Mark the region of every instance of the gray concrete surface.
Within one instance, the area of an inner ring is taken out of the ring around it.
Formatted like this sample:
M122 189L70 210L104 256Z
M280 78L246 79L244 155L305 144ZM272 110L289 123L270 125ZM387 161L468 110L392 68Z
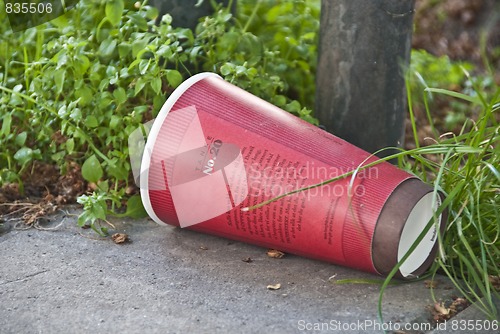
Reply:
M6 221L0 228L0 333L321 333L378 333L373 324L377 319L378 284L332 284L329 278L335 275L334 279L373 279L379 277L326 263L289 255L281 259L268 258L266 249L169 226L160 226L148 220L111 220L117 231L130 235L131 242L119 245L113 243L111 239L101 239L89 230L82 230L76 226L76 217L60 214L52 219L45 227L60 225L52 231L14 229L13 222ZM409 332L402 327L428 321L430 314L427 308L433 303L430 291L422 282L390 286L384 296L384 325L403 333L430 332L430 329ZM438 300L447 300L456 292L443 276L434 294ZM483 320L486 316L470 307L463 314L471 313L463 319ZM267 290L267 285L281 283L280 290ZM450 328L433 333L458 333ZM241 261L250 256L252 263Z

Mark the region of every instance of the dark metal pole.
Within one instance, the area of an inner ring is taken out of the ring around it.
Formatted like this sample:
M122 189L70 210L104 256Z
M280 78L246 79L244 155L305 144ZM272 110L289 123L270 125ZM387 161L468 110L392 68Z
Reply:
M171 14L173 20L172 23L173 26L194 29L196 26L200 17L206 16L212 14L213 12L212 4L210 0L204 0L200 5L196 6L199 0L151 0L150 4L158 9L161 15L167 13ZM226 7L230 0L216 0L216 2L222 2ZM236 0L233 0L233 4L231 9L234 14L236 5Z
M403 141L405 113L407 103L403 69L408 66L410 57L414 7L415 0L322 0L319 55L317 74L317 86L315 115L328 131L370 152L389 146L401 146ZM386 156L389 152L380 154Z

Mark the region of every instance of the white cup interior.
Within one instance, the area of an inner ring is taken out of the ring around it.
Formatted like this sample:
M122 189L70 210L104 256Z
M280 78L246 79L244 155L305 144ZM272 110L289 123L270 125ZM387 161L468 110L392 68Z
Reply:
M440 197L434 198L433 193L431 192L423 196L416 204L413 208L408 217L402 232L398 248L398 263L412 246L420 234L424 229L441 203ZM434 224L429 230L413 252L402 264L399 269L401 273L404 277L408 277L421 266L428 258L437 240L438 223L434 222ZM441 214L438 218L438 222L441 222Z

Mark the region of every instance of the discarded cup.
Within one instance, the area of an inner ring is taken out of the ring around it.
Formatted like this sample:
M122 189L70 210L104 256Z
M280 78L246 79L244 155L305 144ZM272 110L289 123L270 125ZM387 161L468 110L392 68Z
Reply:
M150 217L159 224L170 224L346 266L386 276L415 243L416 247L399 268L397 277L408 278L420 275L431 265L436 253L438 232L444 230L446 213L436 214L444 195L435 193L432 188L415 177L324 131L229 83L212 73L202 73L189 78L176 89L164 104L155 120L130 138L132 165L136 179L140 184L142 201ZM323 185L287 194L346 174L350 174ZM253 209L254 206L285 194L282 198ZM427 227L427 231L418 245L415 241ZM147 135L147 142L141 142L142 134Z

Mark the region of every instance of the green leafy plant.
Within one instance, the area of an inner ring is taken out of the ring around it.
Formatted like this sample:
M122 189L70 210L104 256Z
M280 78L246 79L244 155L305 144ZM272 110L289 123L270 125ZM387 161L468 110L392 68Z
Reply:
M319 29L319 1L295 2L286 1L282 2L266 1L261 0L256 3L252 1L238 1L239 16L234 18L227 8L221 8L212 16L204 18L196 29L193 47L190 51L191 57L198 55L199 59L192 58L196 71L216 71L226 80L314 124L319 124L312 114L312 109L314 102L317 34ZM228 9L233 5L230 1Z
M241 21L245 23L243 31L250 32L258 37L264 47L265 55L269 60L265 62L265 68L266 73L282 78L285 90L303 105L310 109L314 108L315 86L317 59L317 48L319 37L319 18L321 1L316 0L294 1L279 1L261 0L257 1L241 0L240 13Z
M0 185L11 182L22 184L21 173L38 160L56 164L64 174L71 162L80 164L83 178L94 188L94 194L80 199L85 208L79 223L86 219L93 224L112 212L121 212L129 195L127 191L132 186L127 142L129 134L141 124L154 118L170 93L187 77L200 71L216 71L227 80L316 124L309 109L289 95L288 87L302 83L283 80L280 75L298 66L294 57L299 56L298 50L310 49L314 39L311 34L301 41L304 45L275 45L271 28L258 37L248 29L259 19L254 14L249 17L235 18L227 8L218 7L212 16L201 19L196 31L171 26L172 18L167 14L158 21L158 11L145 2L82 0L67 14L38 27L15 33L8 29L7 19L0 22L0 117L2 121L0 136L4 149L0 156ZM295 19L294 26L315 29L309 14ZM308 12L307 7L284 5L289 18L303 11ZM314 57L308 56L309 66L301 60L302 67L313 68ZM240 7L245 14L252 6L248 3ZM303 30L296 28L295 36L302 34ZM286 61L279 55L288 53Z
M88 226L101 236L106 236L108 232L108 227L102 226L102 222L112 226L107 220L107 216L123 217L140 218L146 216L146 213L142 205L141 199L139 195L134 195L127 200L125 212L120 214L115 212L114 210L109 210L108 200L115 201L115 203L121 203L105 193L95 193L95 192L90 195L82 195L76 201L83 206L83 212L79 215L77 223L81 227Z

